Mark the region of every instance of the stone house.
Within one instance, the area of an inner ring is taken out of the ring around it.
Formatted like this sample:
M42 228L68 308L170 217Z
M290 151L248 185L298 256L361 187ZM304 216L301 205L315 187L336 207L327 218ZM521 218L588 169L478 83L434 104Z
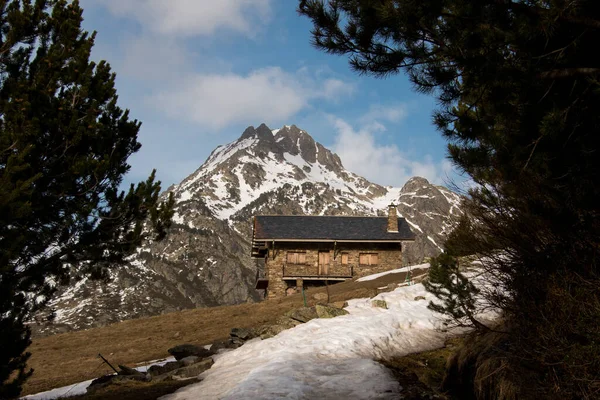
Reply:
M404 218L397 218L396 206L390 205L388 217L322 216L255 216L253 226L252 249L252 257L265 260L264 274L257 279L256 289L266 289L266 298L279 298L307 286L321 286L326 284L364 276L402 267L402 251L406 242L414 241L415 237Z

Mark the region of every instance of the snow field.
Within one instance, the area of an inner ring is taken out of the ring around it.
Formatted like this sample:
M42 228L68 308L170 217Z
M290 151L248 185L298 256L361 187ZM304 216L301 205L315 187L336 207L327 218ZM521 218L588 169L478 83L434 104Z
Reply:
M315 319L265 340L256 339L235 350L215 356L215 363L211 369L202 374L203 382L183 388L174 394L161 398L165 400L204 399L299 399L310 398L333 399L381 399L396 398L401 389L389 372L374 360L434 349L443 346L447 335L436 328L442 327L441 317L426 307L433 298L421 284L401 287L392 292L380 294L374 298L387 301L388 309L372 307L372 299L351 299L346 309L351 314L330 319ZM428 301L414 301L415 296L424 296Z

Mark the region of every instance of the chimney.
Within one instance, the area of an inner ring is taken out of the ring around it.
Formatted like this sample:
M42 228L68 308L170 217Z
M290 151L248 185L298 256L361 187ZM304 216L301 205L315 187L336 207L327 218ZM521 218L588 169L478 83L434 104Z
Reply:
M397 233L398 231L398 224L397 211L396 207L393 203L389 205L388 210L387 232L392 233Z

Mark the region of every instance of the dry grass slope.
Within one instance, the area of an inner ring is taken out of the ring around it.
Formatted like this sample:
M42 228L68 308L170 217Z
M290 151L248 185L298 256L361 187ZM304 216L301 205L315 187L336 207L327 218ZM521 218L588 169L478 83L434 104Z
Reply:
M120 364L131 365L169 356L166 349L178 344L189 343L202 345L211 343L217 339L227 338L232 327L243 327L250 328L273 322L287 311L304 305L301 293L283 299L266 301L259 303L188 310L147 318L126 321L104 327L35 339L29 350L32 354L29 364L36 371L25 387L24 394L35 393L94 378L112 372L107 366L101 364L98 353L102 354L114 365ZM401 283L407 278L405 273L387 275L371 281L361 282L350 281L337 284L329 287L331 302L344 301L355 298L372 297L381 291L377 289L392 283ZM317 303L312 296L317 293L325 293L325 287L306 291L306 298L309 305ZM425 274L425 270L414 270L414 276Z

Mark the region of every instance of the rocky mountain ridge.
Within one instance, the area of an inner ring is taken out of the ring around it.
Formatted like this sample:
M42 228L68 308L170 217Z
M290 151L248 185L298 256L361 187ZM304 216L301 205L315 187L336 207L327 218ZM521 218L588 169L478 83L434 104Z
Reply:
M441 186L433 185L423 178L413 177L401 188L386 187L373 183L345 169L340 158L315 140L305 131L291 124L274 130L263 124L256 128L249 126L236 141L216 148L202 166L180 183L169 188L166 192L173 192L176 202L173 225L166 239L159 243L146 242L124 267L112 270L110 283L83 281L62 290L49 307L55 311L49 322L46 313L38 315L35 331L41 334L92 327L131 318L154 315L187 308L213 306L260 300L260 294L253 288L260 264L250 258L251 219L256 214L329 215L385 215L389 204L396 203L399 215L406 218L417 238L414 243L407 244L404 256L405 263L414 263L440 252L445 237L461 214L460 196Z

